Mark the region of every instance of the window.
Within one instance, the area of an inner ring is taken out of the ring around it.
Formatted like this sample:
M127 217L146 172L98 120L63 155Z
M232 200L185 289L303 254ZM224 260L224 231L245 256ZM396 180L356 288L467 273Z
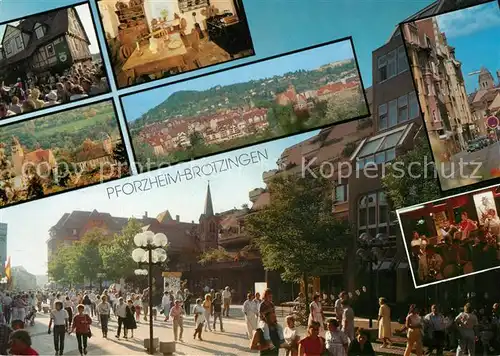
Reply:
M55 55L54 49L52 44L50 44L46 46L46 50L48 58L49 57L51 57Z
M427 47L431 48L432 47L432 43L430 38L426 35L425 36L425 42L427 46Z
M11 54L12 52L11 44L10 40L4 43L5 50L7 54Z
M379 106L379 129L385 129L388 127L387 108L387 104L383 104Z
M348 185L346 184L340 184L335 187L335 203L341 203L347 201L347 193Z
M397 115L398 108L397 110L397 99L396 99L389 102L389 127L391 127L397 125L398 120L397 117L398 113Z
M409 118L412 119L417 118L419 115L419 108L416 93L415 91L411 92L410 92L408 96L409 100Z
M394 77L397 73L397 52L398 51L394 50L387 54L387 77L390 78Z
M378 60L378 71L379 83L388 79L387 64L387 59L385 55L383 56L381 56Z
M37 39L44 37L45 33L43 26L39 24L38 24L36 25L35 26L35 33L37 37Z
M75 229L73 229L72 233L73 235L77 235L77 230Z
M379 233L390 235L389 225L391 212L389 210L385 192L379 191L361 197L358 203L358 234L365 232L369 233L370 236L375 237Z
M408 120L408 97L409 96L405 95L403 96L398 98L398 123Z
M23 49L23 42L20 36L17 36L15 39L16 44L18 49Z
M408 60L404 46L400 46L398 49L398 73L401 73L409 69L408 62Z

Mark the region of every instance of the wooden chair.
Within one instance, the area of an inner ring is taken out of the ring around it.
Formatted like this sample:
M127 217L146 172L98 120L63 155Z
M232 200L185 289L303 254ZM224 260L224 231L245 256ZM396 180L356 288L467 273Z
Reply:
M130 45L122 45L119 50L119 56L123 64L124 63L125 63L130 56L131 56L134 51L134 46ZM127 75L127 84L129 85L133 84L134 80L135 79Z
M200 52L200 39L198 31L194 28L189 35L189 45L187 49L187 53L184 55L184 59L187 64L189 70L195 69L197 68L201 68L201 65L198 59Z

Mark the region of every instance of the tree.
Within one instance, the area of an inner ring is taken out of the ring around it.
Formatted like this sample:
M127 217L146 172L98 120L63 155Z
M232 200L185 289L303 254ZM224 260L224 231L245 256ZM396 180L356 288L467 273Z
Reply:
M80 283L83 281L84 277L82 271L78 267L76 263L79 250L73 245L63 245L57 249L54 255L51 259L48 265L48 273L51 278L58 283L65 285L70 285Z
M281 272L281 277L284 281L295 282L302 281L307 292L309 277L319 275L323 269L334 261L342 260L346 254L346 248L351 231L347 220L337 218L332 215L333 202L331 196L334 187L330 180L320 177L293 175L276 177L268 185L271 201L267 207L247 217L245 224L254 243L260 251L265 269ZM308 297L306 292L306 305Z
M43 182L40 176L35 172L30 175L30 176L28 180L27 189L27 199L35 199L44 197L45 193L44 192Z
M99 247L107 236L102 229L93 229L86 233L82 238L82 239L76 242L73 247L77 255L77 256L74 262L76 267L84 277L88 279L91 286L93 281L97 280L98 273L103 269L103 263Z
M326 115L325 117L328 122L336 122L343 121L347 119L351 119L368 113L366 104L362 95L355 95L348 97L336 97L329 100L327 104Z
M118 162L124 164L128 164L128 156L125 145L121 140L120 142L116 144L113 150L113 159L114 159Z
M136 234L142 231L142 224L135 219L130 219L127 225L122 230L120 234L115 234L113 238L105 241L100 245L100 254L102 258L103 266L103 270L109 280L113 280L130 277L134 275L134 271L136 266L131 256L132 252L135 248L133 239Z
M428 142L422 136L416 140L413 149L398 157L389 165L385 175L382 179L382 183L391 204L391 208L395 210L407 206L409 206L432 200L439 199L441 195L440 187Z

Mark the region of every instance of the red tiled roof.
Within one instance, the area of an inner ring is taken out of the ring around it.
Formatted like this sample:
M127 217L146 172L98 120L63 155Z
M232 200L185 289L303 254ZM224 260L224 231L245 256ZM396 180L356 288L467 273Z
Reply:
M49 162L52 155L52 150L38 149L37 150L30 152L25 155L25 161L36 163L45 162Z
M321 96L330 92L337 92L358 86L359 85L355 82L350 82L345 84L341 83L335 83L326 85L322 87L317 90L317 95Z

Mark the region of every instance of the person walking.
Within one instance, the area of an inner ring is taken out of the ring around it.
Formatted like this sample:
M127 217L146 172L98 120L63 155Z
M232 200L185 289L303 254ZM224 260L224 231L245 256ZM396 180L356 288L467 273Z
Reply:
M96 312L98 316L101 327L102 333L103 338L107 338L108 330L108 326L109 318L111 310L111 307L105 295L104 294L101 298L101 302L97 305L96 310Z
M183 298L184 296L183 302L184 310L186 314L186 315L190 315L191 309L191 300L192 296L188 289L186 289L185 288Z
M85 310L84 308L84 313L88 315L91 315L92 311L92 302L88 294L85 294L83 298L82 305L83 303Z
M169 317L170 305L170 296L168 292L169 291L165 291L163 296L162 299L162 303L163 313L165 317L164 322L168 321Z
M470 303L467 303L464 307L464 311L459 314L455 319L455 321L458 327L460 337L459 345L457 349L457 356L461 356L466 354L470 356L476 355L475 350L475 344L478 324L479 324L477 316L472 312L472 307Z
M310 304L310 312L308 320L308 325L312 323L310 322L317 321L320 326L320 334L321 336L324 332L324 317L322 305L320 299L320 294L318 293L313 296L313 300Z
M141 299L140 295L136 295L134 298L135 315L136 321L137 322L141 321L140 320L140 317L142 305ZM170 307L169 310L165 311L164 311L167 315L170 309Z
M211 315L212 311L212 298L210 294L206 294L203 303L203 307L205 311L205 317L206 323L204 328L206 332L208 328L209 331L212 331L210 320Z
M407 344L404 352L404 356L410 356L414 346L415 346L417 356L422 356L423 352L422 339L422 320L419 314L418 309L414 303L410 307L409 312L406 318L405 325L407 329Z
M229 317L230 304L231 300L231 294L229 286L226 286L224 290L222 291L223 309L222 316Z
M193 310L194 317L195 323L195 331L192 339L196 339L196 336L198 336L199 340L202 341L202 333L204 324L206 320L205 319L205 310L202 305L202 300L203 299L199 298L196 300L196 304Z
M443 354L445 339L445 323L444 316L440 313L439 313L437 305L431 305L431 313L424 316L424 330L430 342L428 346L427 354L432 354L435 349L438 356Z
M77 340L78 348L80 355L87 355L87 348L88 338L91 337L91 331L90 326L92 323L92 319L88 314L84 314L85 305L79 304L77 308L77 312L78 312L75 316L73 320L72 327L70 333L75 332Z
M349 340L347 336L340 330L338 321L335 319L328 319L327 322L327 330L325 333L325 347L327 351L329 356L346 356L349 344Z
M381 297L379 300L379 304L380 306L378 316L378 337L382 342L382 347L384 348L392 345L391 336L392 336L391 325L391 312L390 308L387 304L386 298Z
M55 303L55 309L51 311L49 323L48 328L48 334L51 334L53 325L53 339L55 352L56 356L59 355L63 355L64 351L65 341L65 335L69 330L69 322L68 324L69 317L68 312L63 308L63 304L60 300Z
M73 302L71 301L69 296L66 296L65 300L64 301L64 308L68 314L68 317L69 323L68 327L71 328L71 324L73 317Z
M6 293L4 297L2 298L3 306L3 311L6 323L9 324L11 321L11 317L12 303L13 301L9 293Z
M144 289L141 297L142 307L142 309L144 313L144 321L147 321L148 314L149 308L149 288L145 288L147 289Z
M355 319L355 315L353 310L350 305L350 303L348 299L343 299L345 300L342 300L341 304L343 308L342 321L342 330L348 337L351 343L355 338L355 327L354 323Z
M137 324L135 318L135 308L133 304L133 300L132 299L128 299L126 309L126 315L124 323L124 330L126 338L129 329L131 333L130 337L134 338L134 330L137 329Z
M216 323L217 319L219 320L220 328L220 332L224 332L223 326L222 315L222 306L223 302L222 301L221 294L216 292L215 297L215 298L212 303L212 307L211 314L213 317L213 329L215 332L216 328Z
M179 341L183 342L182 338L183 334L183 323L184 309L182 308L181 301L177 299L174 303L174 305L171 309L169 315L171 319L172 317L173 327L174 339L175 341L179 340Z
M116 314L118 318L118 324L117 333L115 336L116 338L120 338L120 334L123 326L123 330L124 338L127 339L126 327L124 325L127 314L127 306L124 302L123 296L118 299L118 306L117 304Z
M257 322L255 309L254 307L255 303L253 302L254 296L252 293L248 293L247 298L242 307L245 318L248 339L251 340L254 332L257 327ZM214 317L214 330L215 328L215 315Z

